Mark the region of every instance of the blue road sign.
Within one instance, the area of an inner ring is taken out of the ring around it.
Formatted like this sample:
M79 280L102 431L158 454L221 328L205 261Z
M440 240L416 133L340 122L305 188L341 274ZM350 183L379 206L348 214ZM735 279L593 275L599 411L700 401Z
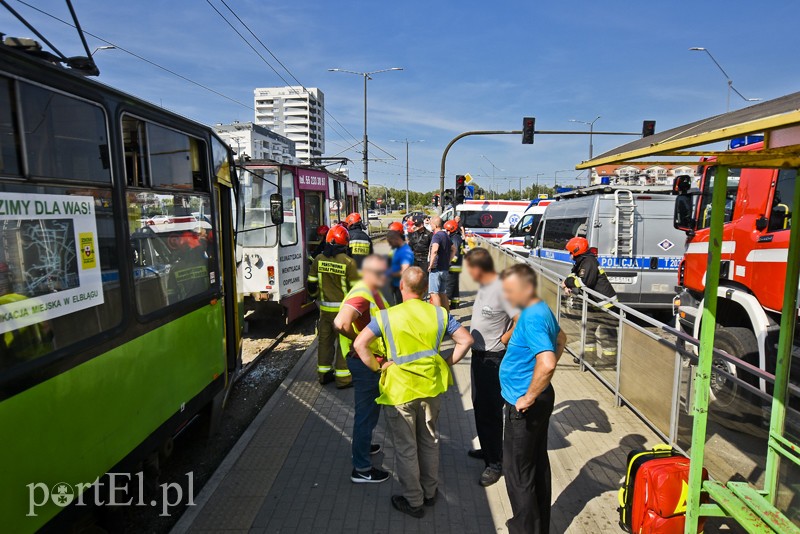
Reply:
M466 185L465 188L465 192L464 196L465 200L470 200L474 199L474 186L472 185Z

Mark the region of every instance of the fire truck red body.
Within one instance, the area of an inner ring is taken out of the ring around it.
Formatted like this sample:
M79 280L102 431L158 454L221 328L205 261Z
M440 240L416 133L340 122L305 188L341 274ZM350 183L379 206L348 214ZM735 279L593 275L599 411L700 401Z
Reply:
M797 175L797 169L730 169L729 173L723 237L717 320L720 327L717 334L717 348L773 373L787 261L792 197ZM688 193L692 208L692 220L680 225L676 208L676 226L687 230L687 247L679 272L680 295L676 300L680 325L695 337L699 336L703 293L705 286L709 244L710 205L715 169L713 160L704 162L698 191ZM715 366L765 389L765 383L747 377L728 363L720 360ZM736 150L755 150L763 147L762 141Z

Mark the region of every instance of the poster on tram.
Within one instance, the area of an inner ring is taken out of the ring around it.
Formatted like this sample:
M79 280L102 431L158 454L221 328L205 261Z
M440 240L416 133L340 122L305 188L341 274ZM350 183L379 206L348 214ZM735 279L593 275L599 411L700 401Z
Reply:
M94 197L88 196L0 193L0 333L5 333L102 304L104 299L98 248Z

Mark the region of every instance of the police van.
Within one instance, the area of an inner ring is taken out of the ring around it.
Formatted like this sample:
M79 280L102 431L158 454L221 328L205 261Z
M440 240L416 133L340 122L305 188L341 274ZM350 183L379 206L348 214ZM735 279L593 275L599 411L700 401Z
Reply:
M554 196L556 200L547 206L541 221L532 238L526 239L530 249L529 261L566 276L574 265L565 247L568 240L577 236L586 237L617 293L620 302L639 309L669 309L672 305L679 266L684 253L686 237L682 231L675 230L671 223L674 213L674 198L671 187L647 186L597 185Z
M460 216L460 224L468 234L480 236L492 242L497 243L508 233L510 228L518 223L530 203L526 200L517 201L505 200L468 200L463 204L457 205L455 209L449 208L442 215L443 222L452 219L457 215Z

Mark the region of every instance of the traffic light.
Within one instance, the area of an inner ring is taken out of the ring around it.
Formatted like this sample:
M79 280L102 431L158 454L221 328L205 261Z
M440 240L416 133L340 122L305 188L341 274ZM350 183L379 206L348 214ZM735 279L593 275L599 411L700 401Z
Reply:
M531 117L526 117L523 119L522 138L522 144L533 144L534 140L535 118Z
M466 177L463 175L456 175L455 200L455 205L463 204L465 200L466 186Z
M436 207L440 206L439 205L439 198L440 198L438 194L437 194L433 196L433 205Z
M446 189L444 192L444 197L442 207L447 208L448 206L453 204L454 194L454 190L452 189Z
M642 128L642 137L646 137L651 136L655 133L655 129L656 121L654 120L644 120Z

